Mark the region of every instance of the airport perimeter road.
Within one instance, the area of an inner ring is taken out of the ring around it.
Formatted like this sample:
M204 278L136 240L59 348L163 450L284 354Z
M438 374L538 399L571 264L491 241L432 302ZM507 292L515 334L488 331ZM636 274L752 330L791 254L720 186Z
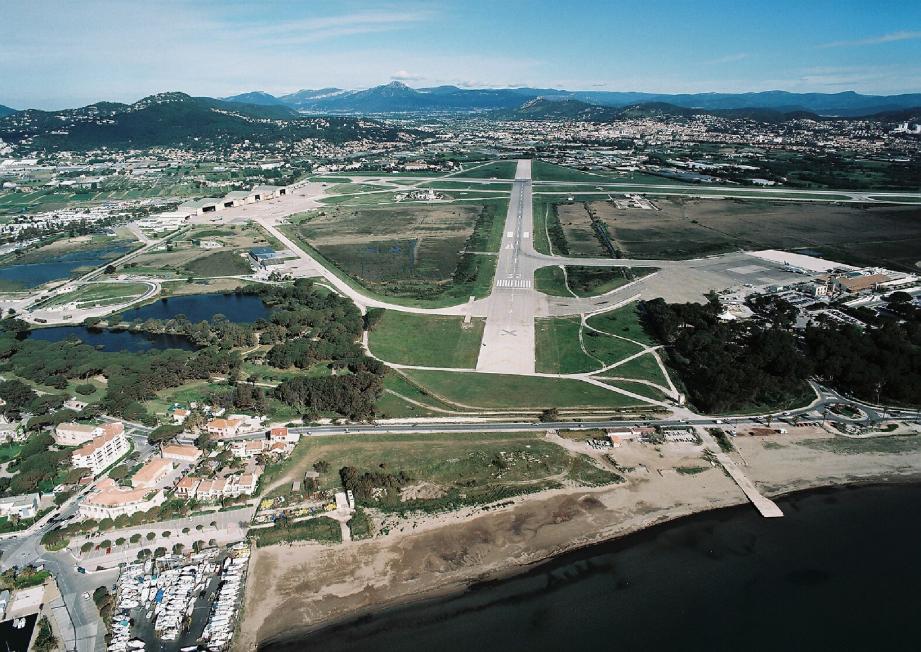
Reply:
M534 266L523 254L533 250L531 243L533 228L531 185L531 160L519 160L510 199L492 293L487 300L487 317L476 367L478 371L502 372L512 374L533 374L535 370L535 334L534 319L540 298L534 288Z

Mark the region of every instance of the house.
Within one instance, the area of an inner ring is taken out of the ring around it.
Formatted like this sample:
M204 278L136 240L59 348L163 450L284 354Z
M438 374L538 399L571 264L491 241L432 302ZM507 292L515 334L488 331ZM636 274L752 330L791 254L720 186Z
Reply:
M134 488L130 489L118 487L113 480L107 478L97 485L97 489L83 500L79 508L79 515L85 519L91 519L115 518L121 515L129 515L142 511L147 511L164 503L166 498L162 490L155 491L148 488Z
M179 444L170 444L161 446L161 457L168 460L172 460L176 462L183 462L193 464L197 462L202 457L202 451L193 445Z
M123 428L120 430L113 428L107 432L78 448L72 455L72 467L89 469L92 475L97 475L113 464L120 458L129 452L130 446L123 432Z
M232 443L231 447L231 451L234 456L243 459L250 459L260 454L268 448L269 442L264 440L249 440L245 441L237 441Z
M180 497L190 499L195 498L198 488L202 481L198 478L194 476L184 476L177 484L175 490L176 495Z
M182 408L177 408L172 411L171 417L175 425L182 425L185 421L191 414L190 410Z
M124 424L121 422L112 422L100 425L91 425L69 422L58 424L55 429L54 440L58 445L67 446L77 446L107 434L120 434L124 433Z
M245 473L237 476L229 476L225 491L225 496L234 497L242 495L252 495L256 490L258 479L258 475L254 473Z
M222 418L216 418L207 422L206 427L206 431L214 437L230 437L235 436L239 432L243 422L239 419L231 418L226 419Z
M159 458L155 458L147 463L132 476L131 483L134 488L151 488L155 486L168 475L174 469L174 462L168 459Z
M38 512L40 497L36 493L4 497L0 498L0 517L4 517L17 516L24 519L34 518Z
M299 433L289 431L288 427L272 427L269 432L269 440L274 443L279 442L295 444L299 441L300 437Z

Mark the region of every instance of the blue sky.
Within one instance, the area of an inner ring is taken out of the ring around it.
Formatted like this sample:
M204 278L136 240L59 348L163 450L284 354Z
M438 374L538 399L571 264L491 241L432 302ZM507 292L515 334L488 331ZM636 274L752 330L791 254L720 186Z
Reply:
M197 95L221 96L252 90L280 93L330 86L360 88L396 80L418 87L446 83L474 87L526 86L660 92L739 92L777 89L804 92L837 92L845 90L884 94L921 92L921 1L684 1L481 0L412 2L321 2L182 0L3 0L0 19L0 103L15 107L60 108L102 100L132 101L157 91L180 90Z

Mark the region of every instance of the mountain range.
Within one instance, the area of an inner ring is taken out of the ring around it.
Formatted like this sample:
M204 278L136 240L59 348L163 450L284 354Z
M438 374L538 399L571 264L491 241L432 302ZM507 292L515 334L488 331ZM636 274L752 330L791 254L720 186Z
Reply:
M378 121L345 116L314 118L302 114L287 106L245 103L191 96L176 91L149 96L132 104L101 102L76 109L57 111L24 110L0 118L0 139L15 144L25 141L37 148L65 150L83 150L101 147L125 148L129 147L178 146L193 148L250 141L268 143L299 140L305 138L321 139L336 143L363 138L394 141L409 132L385 125Z
M502 109L514 109L529 101L541 98L552 100L575 100L600 107L622 107L652 103L664 103L687 109L716 110L743 109L768 109L784 113L808 112L821 116L854 117L921 106L921 93L884 96L858 94L852 91L831 94L776 91L743 93L654 94L650 93L599 91L571 91L556 89L522 88L492 89L464 89L454 86L443 86L415 89L400 82L391 83L362 90L347 90L332 88L305 90L278 97L259 91L223 98L228 101L257 103L261 105L286 106L305 113L349 113L362 114L385 113L476 112Z
M0 118L10 115L16 112L16 110L4 105L0 105Z

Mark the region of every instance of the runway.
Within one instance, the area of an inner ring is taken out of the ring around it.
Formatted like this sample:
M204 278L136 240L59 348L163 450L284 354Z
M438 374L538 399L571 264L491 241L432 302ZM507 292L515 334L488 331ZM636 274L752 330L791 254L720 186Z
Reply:
M498 259L493 291L487 300L487 315L476 370L519 374L533 374L535 370L535 336L534 319L541 296L533 289L534 261L526 255L533 252L532 240L533 222L530 160L519 160L514 181Z

